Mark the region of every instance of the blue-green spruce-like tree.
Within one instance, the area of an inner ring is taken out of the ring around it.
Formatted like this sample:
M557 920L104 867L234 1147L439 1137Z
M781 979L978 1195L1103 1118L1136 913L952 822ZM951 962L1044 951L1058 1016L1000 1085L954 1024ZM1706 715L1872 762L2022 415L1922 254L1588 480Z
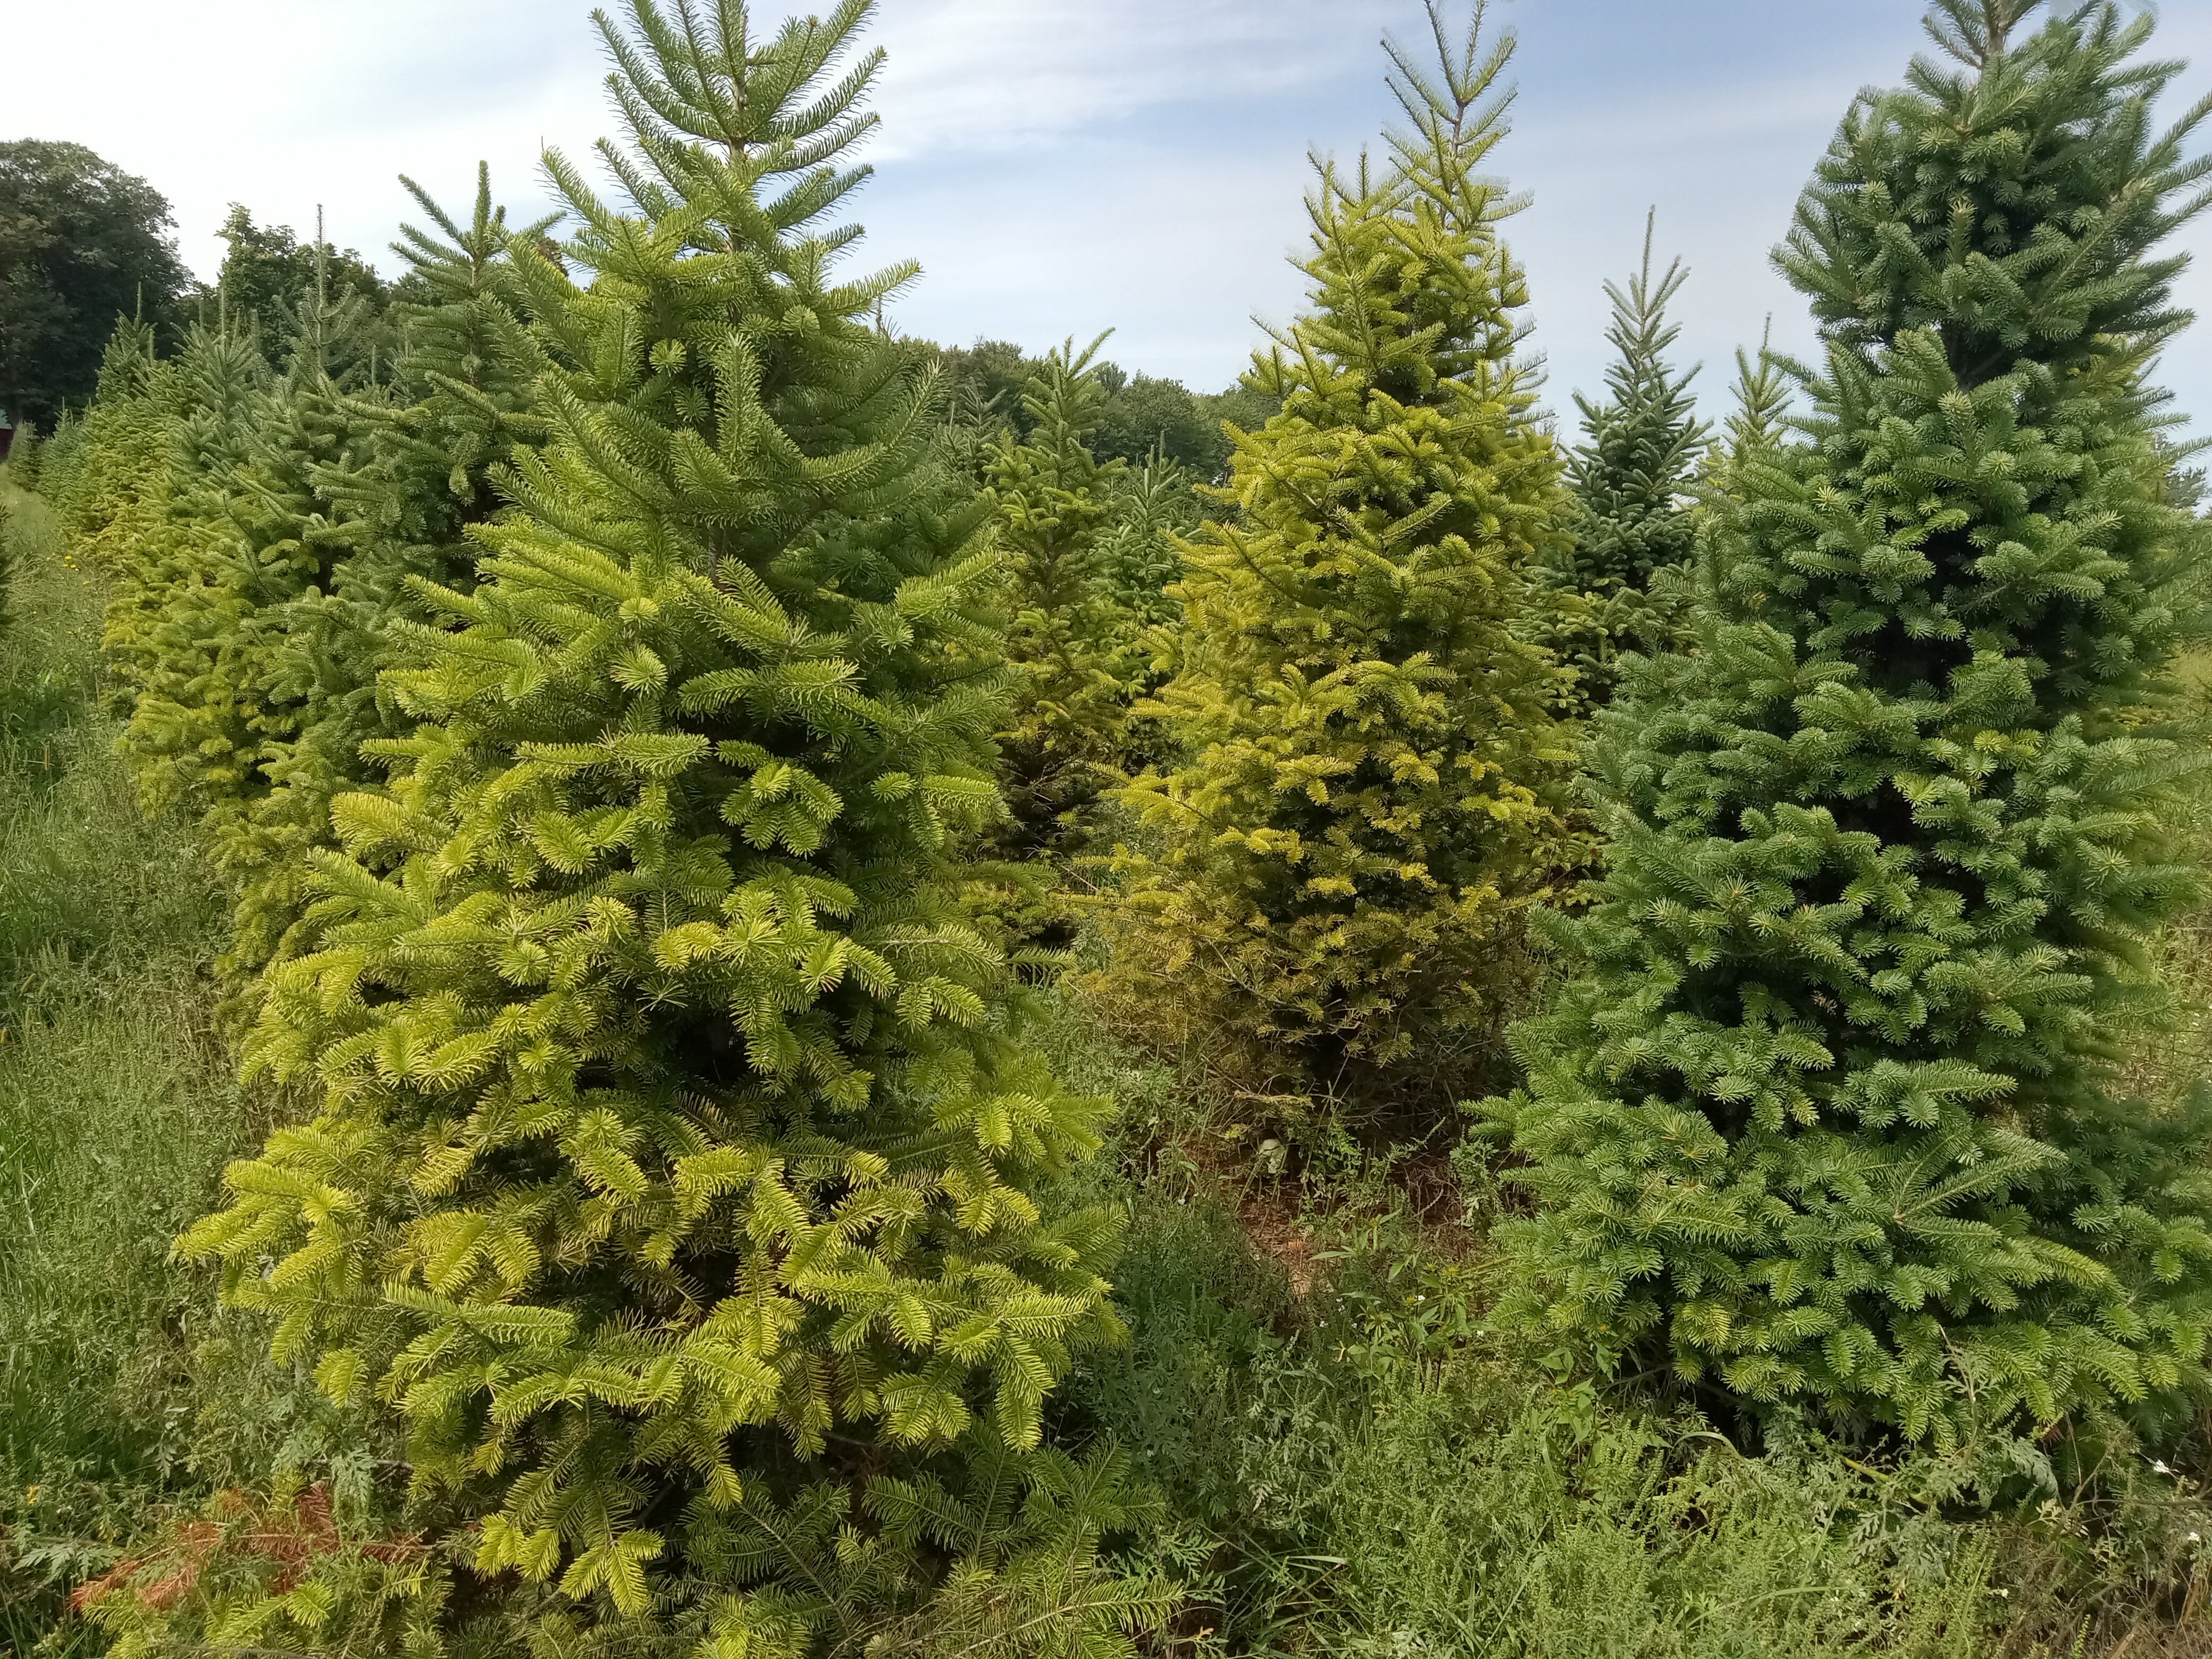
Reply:
M1587 611L1564 618L1555 646L1577 672L1577 702L1583 710L1607 703L1619 679L1623 653L1663 651L1674 643L1686 594L1686 577L1695 551L1694 470L1711 430L1697 418L1691 386L1698 368L1677 369L1668 356L1680 332L1667 310L1689 276L1678 259L1656 276L1651 264L1655 216L1648 220L1641 266L1626 284L1604 284L1613 313L1607 337L1616 355L1607 370L1602 399L1576 393L1585 438L1568 456L1567 476L1578 507L1571 550L1558 563L1560 584L1584 596Z
M1656 1364L1764 1412L1796 1403L1945 1442L1972 1427L2122 1408L2149 1422L2212 1390L2212 1178L2206 1175L2208 1107L2128 1098L2120 1062L2160 1004L2145 944L2203 891L2170 830L2203 738L2174 716L2169 670L2199 629L2206 527L2175 505L2152 362L2188 319L2171 297L2184 258L2160 246L2203 205L2212 163L2184 153L2212 100L2159 131L2151 106L2179 68L2141 56L2152 26L2111 5L1938 0L1905 87L1855 101L1805 196L1778 264L1809 299L1826 344L1797 442L1740 445L1712 503L1717 556L1693 654L1648 663L1601 722L1591 764L1611 853L1599 903L1556 931L1577 966L1547 1013L1518 1033L1528 1090L1486 1109L1514 1134L1541 1210L1510 1231L1520 1307L1607 1364Z

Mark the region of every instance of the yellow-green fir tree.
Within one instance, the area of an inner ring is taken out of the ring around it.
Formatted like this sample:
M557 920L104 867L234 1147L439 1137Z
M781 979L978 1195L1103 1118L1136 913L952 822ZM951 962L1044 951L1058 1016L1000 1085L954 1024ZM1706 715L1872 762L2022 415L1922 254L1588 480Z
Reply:
M198 817L211 857L240 893L229 963L248 974L270 957L307 896L301 854L329 841L328 800L368 775L359 745L404 718L374 688L395 626L422 613L404 584L410 572L465 583L475 552L458 542L458 524L493 509L485 467L507 451L529 363L513 313L493 290L508 234L480 167L475 222L464 229L416 191L453 245L410 230L410 299L391 307L403 344L368 378L374 354L356 349L368 314L358 295L331 295L319 248L312 283L292 311L286 368L276 373L223 306L214 325L192 327L177 359L105 385L86 439L95 460L159 408L166 422L167 462L141 477L142 505L111 528L79 532L114 576L106 637L129 708L124 748L149 805L181 804ZM143 356L125 337L118 351Z
M253 786L216 829L216 854L241 883L229 963L250 974L276 953L313 891L305 854L331 844L329 804L337 794L381 773L361 752L364 741L410 728L412 720L378 684L404 627L426 617L414 578L470 586L477 553L463 532L499 510L490 471L544 429L524 405L535 363L507 288L509 226L492 200L488 168L479 164L473 215L458 222L410 180L402 180L429 217L433 231L407 225L396 248L410 269L386 315L398 338L381 381L350 393L325 386L354 437L308 471L313 507L295 532L317 556L311 579L283 597L264 592L240 629L261 726ZM534 240L543 223L519 233Z
M532 398L550 434L503 479L514 510L471 532L486 553L472 593L416 583L442 623L410 629L415 665L385 678L418 727L370 746L392 769L389 788L342 794L300 952L271 968L249 1063L321 1090L322 1110L228 1173L229 1203L192 1232L189 1249L222 1260L226 1295L275 1319L277 1352L307 1358L332 1395L381 1401L403 1420L426 1519L472 1527L475 1571L541 1586L555 1624L696 1615L724 1653L796 1653L836 1610L823 1586L875 1559L857 1494L899 1457L1036 1442L1043 1397L1083 1346L1116 1335L1101 1274L1117 1230L1105 1212L1046 1213L1039 1189L1097 1144L1102 1103L1072 1097L1017 1040L1005 965L955 902L952 849L996 809L989 746L1003 685L975 669L992 652L988 512L936 465L934 386L872 319L912 270L840 276L854 235L826 217L864 174L842 159L873 122L858 108L881 55L842 64L868 0L756 37L742 4L634 2L627 30L602 21L630 144L602 147L630 199L618 210L556 155L548 161L580 228L556 264L518 238L516 276L544 362ZM881 1489L870 1512L895 1546L896 1492Z
M1141 672L1141 642L1104 578L1103 544L1116 516L1116 489L1126 469L1117 459L1100 463L1090 447L1107 401L1094 359L1103 337L1079 354L1070 343L1054 350L1021 390L1027 436L1005 428L986 452L985 478L1012 580L1005 653L1019 678L1011 702L1014 722L997 734L1012 832L1000 840L1012 858L1061 855L1080 842L1078 817L1115 778L1134 678Z
M125 321L106 345L95 398L81 419L68 420L58 431L44 487L54 503L60 527L75 556L106 575L112 586L106 642L114 678L126 699L144 670L143 635L158 608L160 562L172 544L171 515L179 459L178 422L188 402L177 363L156 358L152 329ZM125 638L116 636L117 617L124 610L141 613Z
M1380 167L1322 167L1311 197L1310 304L1248 374L1246 384L1282 406L1257 432L1237 433L1229 481L1214 496L1229 512L1185 541L1183 661L1152 708L1189 758L1140 777L1122 797L1157 837L1155 850L1120 857L1116 975L1136 991L1186 1005L1210 998L1216 1017L1332 1083L1351 1065L1457 1071L1474 1058L1518 988L1520 915L1562 863L1573 734L1554 717L1566 678L1522 632L1534 559L1558 544L1568 498L1520 351L1526 284L1498 228L1518 203L1483 170L1506 130L1503 76L1513 42L1484 43L1480 10L1456 40L1431 6L1439 64L1430 70L1394 44L1392 83L1409 120Z

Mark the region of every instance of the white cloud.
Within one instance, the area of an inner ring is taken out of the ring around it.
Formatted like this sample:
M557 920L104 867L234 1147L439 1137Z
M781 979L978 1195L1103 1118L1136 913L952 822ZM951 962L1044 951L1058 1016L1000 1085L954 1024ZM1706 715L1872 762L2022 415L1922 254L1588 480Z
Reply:
M890 55L882 87L885 134L879 155L889 160L955 149L1008 150L1168 105L1291 98L1344 75L1346 46L1371 46L1382 27L1419 15L1412 0L902 0L885 7L878 36Z
M876 260L919 255L927 273L901 321L939 338L1009 336L1034 347L1114 324L1121 362L1212 387L1240 370L1255 337L1251 314L1284 315L1301 292L1283 257L1303 242L1306 147L1348 151L1371 137L1388 111L1376 35L1418 22L1418 0L884 0L876 35L891 54L878 100L885 124L869 151L883 172L856 204ZM154 181L175 204L187 260L210 273L222 249L212 234L232 200L305 231L324 202L334 240L378 258L411 206L394 178L405 171L446 200L465 203L479 156L518 215L544 204L536 163L541 140L579 154L611 125L586 0L0 0L0 136L75 138ZM1921 0L1871 0L1844 9L1776 5L1773 0L1498 0L1497 15L1521 29L1522 100L1499 164L1536 202L1510 234L1528 266L1557 401L1602 373L1603 282L1634 260L1646 205L1658 205L1661 245L1695 269L1682 305L1686 353L1705 359L1707 397L1718 398L1735 343L1754 341L1769 311L1784 343L1807 340L1803 304L1765 264L1807 173L1853 90L1868 81L1893 82L1918 46ZM2198 59L2185 84L2201 90L2212 51L2212 8L2172 5L2160 46ZM2187 407L2212 411L2212 349L2202 328L2175 350L2166 369ZM2212 264L2187 278L2183 301L2212 311ZM2212 258L2212 223L2200 223L2184 241Z
M187 263L210 275L222 252L214 233L232 201L245 202L262 222L311 227L318 202L326 204L332 239L378 258L411 206L395 179L405 171L442 198L465 200L479 157L493 162L495 182L511 200L535 202L538 140L586 141L603 126L596 87L601 70L582 11L534 0L386 0L374 8L326 0L214 0L190 7L140 0L84 0L82 4L9 6L0 66L0 122L17 135L76 140L152 180L173 203Z

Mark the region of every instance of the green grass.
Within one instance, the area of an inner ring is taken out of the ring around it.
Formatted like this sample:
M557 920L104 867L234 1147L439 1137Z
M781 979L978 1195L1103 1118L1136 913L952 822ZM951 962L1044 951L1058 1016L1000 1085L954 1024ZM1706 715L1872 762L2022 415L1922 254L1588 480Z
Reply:
M2117 1439L2095 1467L2065 1445L1998 1439L1942 1457L1833 1443L1808 1431L1747 1451L1663 1389L1591 1387L1486 1324L1489 1270L1481 1236L1496 1188L1469 1164L1455 1204L1414 1203L1401 1173L1347 1163L1329 1179L1274 1182L1206 1170L1240 1103L1209 1104L1205 1080L1120 1047L1074 1005L1063 1005L1042 1035L1064 1076L1121 1103L1120 1139L1071 1196L1121 1203L1132 1224L1115 1289L1132 1338L1121 1350L1086 1361L1054 1406L1063 1436L1112 1435L1166 1496L1176 1523L1139 1550L1181 1569L1197 1589L1188 1631L1237 1654L1510 1659L2202 1659L2212 1648L2204 1608L2212 1517L2197 1486Z
M0 1578L0 1644L20 1646L52 1620L53 1586L98 1560L103 1534L119 1536L152 1496L191 1476L201 1345L215 1333L206 1286L169 1266L170 1239L204 1207L245 1132L241 1103L209 1019L208 960L224 914L220 894L178 822L147 820L137 811L96 693L101 586L64 556L42 502L6 491L11 577L0 643L0 1515L10 1526Z

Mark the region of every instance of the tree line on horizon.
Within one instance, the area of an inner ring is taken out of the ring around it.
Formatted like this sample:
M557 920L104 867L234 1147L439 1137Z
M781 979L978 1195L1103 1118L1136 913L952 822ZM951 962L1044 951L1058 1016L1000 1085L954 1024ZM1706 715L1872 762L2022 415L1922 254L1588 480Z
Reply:
M229 316L264 335L264 351L279 355L290 318L319 278L331 293L358 295L373 317L426 298L417 272L388 279L356 251L316 238L303 241L290 226L258 224L248 207L234 204L218 234L226 249L213 283L192 278L178 255L171 206L154 186L73 143L27 140L0 143L0 415L31 434L82 409L95 392L100 359L118 319L146 324L161 356L173 355L190 325ZM1101 362L1097 372L1108 403L1090 442L1101 456L1140 465L1157 453L1209 481L1224 470L1230 447L1220 428L1223 418L1255 419L1255 407L1241 385L1218 394L1193 394L1179 381ZM948 404L979 427L1000 419L1026 434L1020 392L1045 363L1011 342L984 339L943 350ZM368 326L349 343L365 356L378 349L388 358L402 348L392 327Z

